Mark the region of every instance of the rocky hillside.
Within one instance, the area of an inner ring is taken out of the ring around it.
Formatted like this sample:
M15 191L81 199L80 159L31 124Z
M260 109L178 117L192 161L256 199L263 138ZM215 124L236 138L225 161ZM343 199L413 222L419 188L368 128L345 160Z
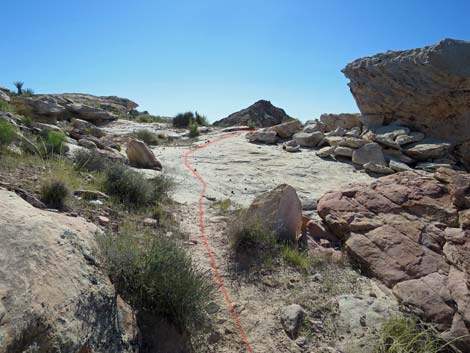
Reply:
M292 119L283 109L276 107L266 100L260 100L247 108L241 110L213 123L214 126L224 127L242 125L249 125L251 124L256 127L267 127L283 123Z

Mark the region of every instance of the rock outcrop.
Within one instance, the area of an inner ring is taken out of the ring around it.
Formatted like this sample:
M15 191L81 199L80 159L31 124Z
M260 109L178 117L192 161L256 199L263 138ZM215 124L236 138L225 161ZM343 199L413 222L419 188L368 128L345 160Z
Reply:
M64 94L55 94L35 95L32 97L16 97L16 99L24 105L29 106L36 118L49 122L66 119L73 117L97 124L117 119L119 115L125 115L129 111L138 106L137 104L128 99L112 96L96 96L85 94L66 93Z
M283 240L296 241L300 235L302 224L302 205L295 189L291 185L283 184L270 191L260 195L253 201L248 210L248 215L263 223L274 232L279 239Z
M257 127L268 127L280 124L288 121L292 119L283 109L274 106L270 101L264 100L260 100L247 108L231 114L225 118L213 123L214 126L224 127L240 125L249 125L250 123Z
M325 194L318 202L318 212L332 233L342 240L350 257L372 276L377 278L392 289L401 302L414 309L425 319L438 325L442 332L451 330L453 323L463 321L464 326L470 327L469 301L470 295L470 224L468 216L470 212L470 174L457 172L447 168L440 168L434 174L423 172L407 171L380 178L370 185L360 184L353 184L343 190ZM465 346L466 352L470 346Z
M131 342L134 338L135 322L131 310L116 294L114 289L108 278L101 271L96 257L95 233L98 228L79 217L70 217L37 209L32 206L12 192L0 188L0 352L103 352L132 352Z
M374 114L384 117L386 124L396 120L401 124L423 132L432 137L449 141L456 144L465 142L470 140L470 65L470 42L449 39L445 39L434 45L418 49L399 51L389 51L369 57L358 59L347 65L343 70L346 77L350 79L349 85L352 93L362 114Z

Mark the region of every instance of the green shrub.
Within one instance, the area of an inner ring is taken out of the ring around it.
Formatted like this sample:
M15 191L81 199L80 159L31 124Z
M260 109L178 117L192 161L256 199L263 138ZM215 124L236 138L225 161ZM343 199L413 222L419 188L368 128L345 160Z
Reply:
M34 93L33 89L29 88L28 88L24 90L22 94L22 95L27 97L31 97L35 94Z
M383 325L379 333L379 338L376 349L376 353L434 353L445 352L444 348L448 347L448 343L442 341L431 327L427 327L420 323L414 318L399 315L388 319Z
M20 114L20 119L24 126L29 127L27 128L32 128L33 124L33 121L31 117L27 116L21 116Z
M146 144L151 145L157 145L158 143L158 139L156 134L155 133L148 129L140 129L135 132L135 136L139 139L145 142Z
M40 149L44 156L47 156L51 154L61 154L65 152L65 143L67 140L67 136L63 132L48 130L50 131L44 131L39 138Z
M195 112L195 121L198 125L203 126L208 126L209 124L207 120L207 117L203 115L201 115L197 112Z
M181 113L177 115L173 118L173 126L179 128L185 128L189 126L190 124L194 123L195 119L194 114L191 112L184 112L186 113Z
M198 130L198 125L195 123L193 123L189 125L189 137L194 138L199 136L200 134Z
M15 106L5 101L0 100L0 111L7 112L15 112Z
M98 152L94 150L78 150L74 155L73 159L76 170L84 170L92 172L101 172L106 170L111 162L110 160Z
M151 314L167 320L172 323L183 332L189 333L203 318L205 307L211 299L212 287L206 275L193 266L190 256L172 240L159 236L137 236L133 234L122 234L112 237L108 237L101 240L101 247L108 273L118 292L133 307L144 313Z
M254 122L255 121L249 120L247 126L248 124L249 129L255 129L256 126Z
M293 266L306 271L311 267L311 260L305 252L300 251L292 245L286 243L282 248L282 254L285 261L292 266Z
M242 269L249 269L254 266L265 265L269 265L273 263L274 259L278 257L279 251L279 246L277 243L275 235L260 221L247 216L246 209L237 213L232 221L228 230L228 234L230 242L230 246L234 256L235 261L240 264Z
M69 189L63 181L57 180L50 180L52 181L47 181L42 185L41 190L41 199L48 207L61 210L65 208L65 201L69 194Z
M2 120L0 120L0 146L3 145L8 145L15 140L17 135L16 128L14 125L6 121Z
M163 176L148 180L143 177L142 175L122 164L115 163L109 165L105 173L104 189L108 194L116 197L120 202L130 204L133 206L146 206L153 202L157 202L164 198L172 185L169 179Z

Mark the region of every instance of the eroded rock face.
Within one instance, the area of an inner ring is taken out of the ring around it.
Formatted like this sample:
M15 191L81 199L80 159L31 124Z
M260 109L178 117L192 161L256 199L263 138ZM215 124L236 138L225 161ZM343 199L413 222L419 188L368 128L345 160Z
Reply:
M266 224L276 234L279 239L285 240L296 241L300 235L302 224L302 205L295 190L291 185L283 184L270 191L260 195L253 201L248 210L248 215Z
M75 94L68 93L64 94L55 94L35 95L32 97L18 97L24 104L30 106L33 114L42 119L54 121L57 119L66 119L73 117L95 123L95 124L117 119L119 114L125 114L132 109L137 108L137 104L128 99L112 96L95 96L87 94Z
M318 212L330 230L343 242L350 257L372 276L377 278L392 289L401 302L414 309L425 319L438 325L441 330L451 334L470 324L470 244L470 232L465 228L470 206L470 174L455 171L445 168L440 168L434 173L406 171L381 178L369 185L361 184L353 184L341 191L327 193L318 202ZM465 325L458 324L463 320Z
M434 45L418 49L399 51L390 51L369 57L358 59L347 65L342 71L350 81L349 86L360 110L364 114L384 115L386 122L396 121L420 131L424 131L427 135L456 143L460 143L470 140L470 65L470 42L449 39L445 39Z
M12 192L0 188L0 352L22 352L36 346L39 352L132 352L131 342L135 333L135 321L129 307L118 298L116 303L114 289L108 278L101 272L96 256L95 233L98 229L93 225L80 218L75 218L36 209Z
M257 127L268 127L281 124L292 119L283 109L276 107L266 100L261 100L246 108L231 114L227 117L213 123L214 126L226 127L240 125L248 125L250 121Z

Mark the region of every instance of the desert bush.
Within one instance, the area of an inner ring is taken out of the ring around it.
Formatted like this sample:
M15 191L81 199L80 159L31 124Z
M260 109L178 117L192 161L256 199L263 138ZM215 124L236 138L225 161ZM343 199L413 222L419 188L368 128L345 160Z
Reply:
M108 165L112 162L110 160L98 152L94 150L80 150L75 153L73 158L75 169L80 170L84 170L92 172L101 172L107 169Z
M8 145L15 140L15 139L17 135L16 129L14 125L6 121L2 120L0 120L0 146L3 145Z
M195 121L198 125L203 126L208 126L209 124L207 120L207 117L203 115L201 115L197 112L195 112L194 117L195 117Z
M250 130L251 129L255 129L256 126L254 121L253 120L249 120L247 124Z
M181 113L177 115L173 118L173 126L176 127L181 128L185 128L195 121L194 114L191 112L184 112L186 113Z
M24 83L25 82L17 81L13 83L14 85L17 89L17 93L18 95L22 95L23 94L23 90L22 90Z
M24 90L22 94L24 96L28 97L32 97L34 94L34 90L30 88L28 88Z
M157 145L158 143L158 138L156 134L150 130L148 129L140 129L135 132L135 136L139 139L145 142L146 144L151 145Z
M231 225L228 230L228 234L230 242L230 246L236 262L240 264L242 269L248 269L254 266L265 265L270 265L278 257L279 249L274 233L270 230L259 220L247 216L246 210L242 210L237 212L231 222Z
M167 177L162 176L152 179L145 179L142 175L137 172L132 170L125 165L117 163L113 163L108 166L105 172L105 176L104 189L108 194L116 197L120 202L129 204L133 206L146 206L153 202L154 203L159 201L165 197L171 186L171 182Z
M24 116L20 115L20 119L24 126L29 127L27 128L32 128L33 124L33 122L32 118L28 116Z
M444 352L449 345L437 336L436 331L431 327L427 327L414 318L402 315L398 315L389 319L383 324L379 333L379 338L376 349L376 353L437 353Z
M297 248L290 244L284 244L281 249L282 255L285 261L290 265L302 270L307 271L312 266L312 262L307 253L298 250Z
M132 234L121 234L117 236L104 238L100 241L105 264L109 275L118 292L133 307L144 313L151 314L167 320L175 325L183 332L187 332L203 319L204 308L211 299L212 286L205 274L195 268L188 254L173 240L159 236L150 237Z
M0 111L7 112L15 112L15 106L7 102L0 100Z
M41 199L48 207L61 210L65 208L65 201L69 194L69 190L67 186L63 181L59 180L52 180L50 181L46 181L41 187Z
M200 134L198 130L198 125L195 123L193 123L189 125L189 137L194 138L199 136Z
M63 132L48 130L50 131L45 131L39 136L38 140L40 148L39 149L44 156L48 156L52 154L62 154L65 150L65 143L67 140L67 136Z

